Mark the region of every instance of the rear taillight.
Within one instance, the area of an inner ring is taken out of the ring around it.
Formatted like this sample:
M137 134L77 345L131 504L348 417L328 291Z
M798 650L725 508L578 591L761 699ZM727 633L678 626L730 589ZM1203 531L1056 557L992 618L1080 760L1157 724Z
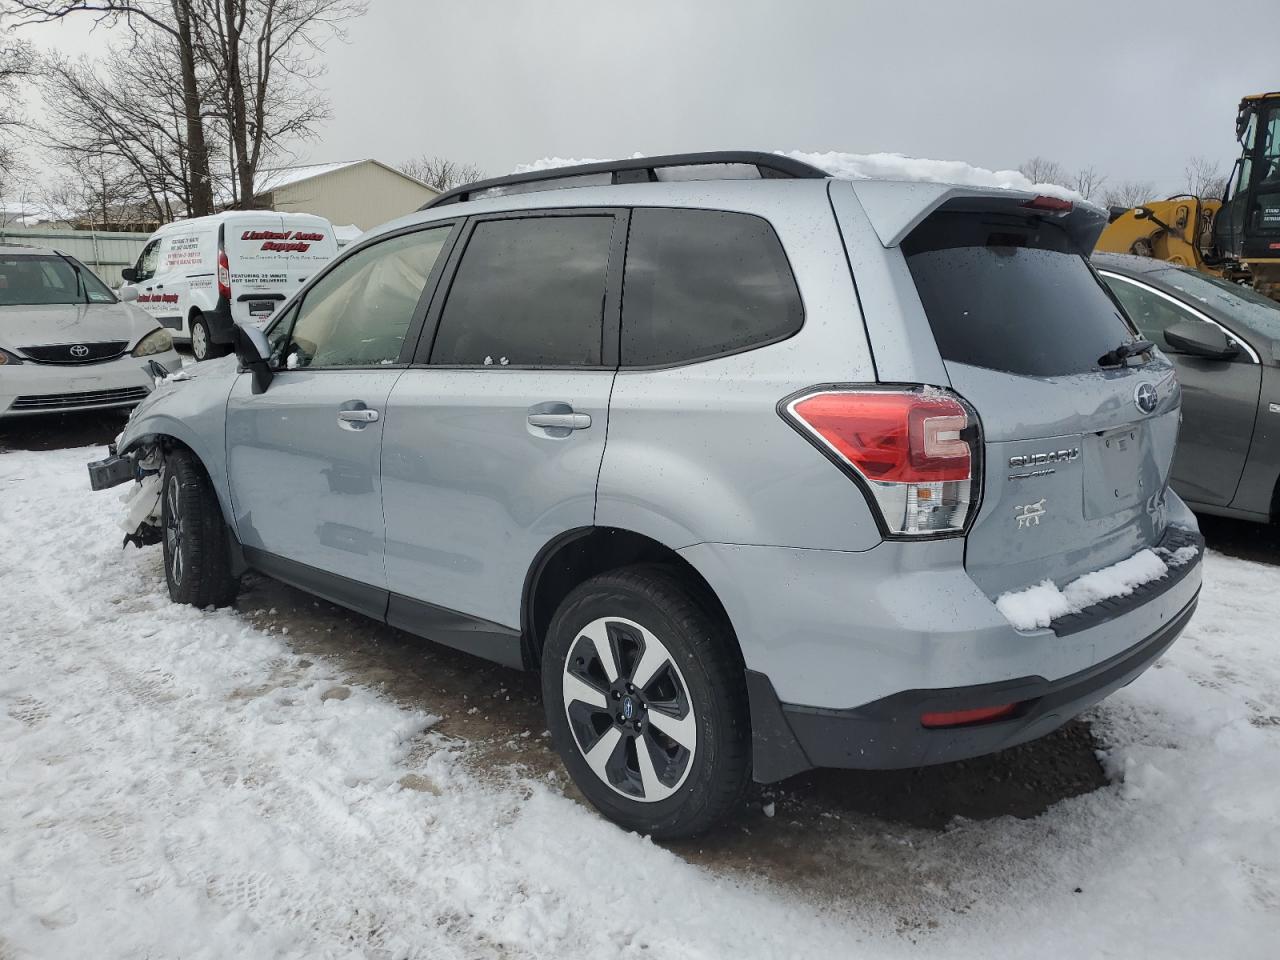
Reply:
M864 485L880 515L883 530L888 536L909 537L961 533L965 528L976 498L980 440L977 418L959 398L951 394L926 388L882 390L829 388L803 394L784 403L784 416L803 434Z
M217 264L217 276L218 292L220 297L229 300L231 296L231 292L229 266L229 261L227 256L225 250L219 250Z

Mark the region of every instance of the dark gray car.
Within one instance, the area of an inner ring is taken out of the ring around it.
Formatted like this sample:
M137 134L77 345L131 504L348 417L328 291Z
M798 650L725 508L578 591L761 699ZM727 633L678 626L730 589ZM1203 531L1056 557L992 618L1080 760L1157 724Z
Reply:
M1139 329L1174 361L1183 390L1183 420L1171 481L1180 496L1197 511L1265 522L1280 519L1280 304L1238 285L1171 263L1127 255L1095 254L1093 262Z

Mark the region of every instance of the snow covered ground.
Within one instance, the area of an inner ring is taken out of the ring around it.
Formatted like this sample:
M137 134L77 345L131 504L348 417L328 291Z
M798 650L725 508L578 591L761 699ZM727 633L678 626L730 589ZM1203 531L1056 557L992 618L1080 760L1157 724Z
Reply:
M801 894L808 886L730 866L700 866L601 820L541 776L476 763L476 747L432 729L441 706L426 697L410 708L344 673L339 661L300 654L291 636L258 628L249 612L196 610L167 603L158 549L120 551L116 494L89 492L83 464L101 450L0 453L0 958L103 958L804 957L1276 957L1280 933L1280 568L1210 555L1203 602L1191 628L1157 667L1100 707L1092 718L1113 784L1058 803L1038 818L954 822L944 831L915 830L870 819L835 821L820 833L789 826L784 802L772 821L792 845L801 871L835 878L822 897Z

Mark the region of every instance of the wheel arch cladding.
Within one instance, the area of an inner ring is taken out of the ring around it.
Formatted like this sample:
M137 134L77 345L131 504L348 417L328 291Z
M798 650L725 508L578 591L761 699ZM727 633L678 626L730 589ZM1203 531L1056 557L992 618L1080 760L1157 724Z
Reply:
M522 606L522 631L526 665L539 670L548 625L561 602L576 586L594 576L613 570L641 564L654 564L673 571L699 600L711 616L723 624L732 640L734 656L742 663L742 653L732 623L724 606L706 579L694 566L671 547L643 534L622 528L590 526L569 531L548 543L534 560L526 577Z

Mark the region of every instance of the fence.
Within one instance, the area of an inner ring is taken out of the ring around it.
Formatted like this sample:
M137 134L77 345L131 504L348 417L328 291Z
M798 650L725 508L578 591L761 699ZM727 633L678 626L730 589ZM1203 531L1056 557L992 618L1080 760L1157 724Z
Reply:
M22 245L50 247L74 257L86 265L112 288L118 287L122 281L121 270L134 264L150 235L144 233L108 232L85 230L61 230L37 227L16 227L0 226L0 245Z

